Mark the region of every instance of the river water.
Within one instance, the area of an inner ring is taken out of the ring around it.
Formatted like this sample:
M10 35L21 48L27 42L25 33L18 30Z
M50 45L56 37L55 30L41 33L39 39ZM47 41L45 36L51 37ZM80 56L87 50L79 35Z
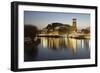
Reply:
M24 49L25 49L24 54L24 61L40 61L55 60L64 60L79 59L89 59L90 57L90 39L80 39L68 38L60 37L62 38L47 37L38 37L39 40L38 43L36 42L34 42L38 44L33 45L35 44L32 45L34 46L25 46Z

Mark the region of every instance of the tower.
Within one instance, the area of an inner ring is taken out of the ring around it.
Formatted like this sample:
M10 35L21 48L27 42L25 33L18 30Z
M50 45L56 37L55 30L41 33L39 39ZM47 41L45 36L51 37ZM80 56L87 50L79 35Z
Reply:
M73 20L72 25L73 31L75 31L76 33L77 29L77 21L76 20L78 19L74 18L71 20Z

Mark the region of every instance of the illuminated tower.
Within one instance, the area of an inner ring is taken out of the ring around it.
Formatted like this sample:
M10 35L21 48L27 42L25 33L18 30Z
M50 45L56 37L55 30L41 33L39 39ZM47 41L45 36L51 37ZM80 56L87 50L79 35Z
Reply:
M77 29L77 23L76 18L73 18L72 27L74 32L75 31L76 33Z

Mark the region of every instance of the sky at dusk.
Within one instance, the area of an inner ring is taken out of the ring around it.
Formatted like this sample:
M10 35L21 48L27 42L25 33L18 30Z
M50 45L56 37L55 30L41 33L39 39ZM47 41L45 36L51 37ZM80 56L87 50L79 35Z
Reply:
M56 12L46 12L32 11L24 11L24 24L27 25L33 25L37 26L38 29L41 29L45 27L49 24L56 22L66 24L72 25L72 19L75 18L77 19L77 25L78 29L80 29L85 28L90 26L90 14L76 13L70 13Z

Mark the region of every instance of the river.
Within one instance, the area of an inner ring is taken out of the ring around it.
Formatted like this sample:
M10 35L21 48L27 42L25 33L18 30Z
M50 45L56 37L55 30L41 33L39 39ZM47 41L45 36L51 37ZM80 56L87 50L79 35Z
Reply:
M24 60L25 62L30 61L40 61L55 60L64 60L79 59L89 59L90 57L90 39L80 39L68 38L60 37L62 38L58 37L60 38L48 37L38 37L39 41L40 42L36 45L32 44L34 45L30 47L31 46L25 46L24 49L25 49L24 54Z

